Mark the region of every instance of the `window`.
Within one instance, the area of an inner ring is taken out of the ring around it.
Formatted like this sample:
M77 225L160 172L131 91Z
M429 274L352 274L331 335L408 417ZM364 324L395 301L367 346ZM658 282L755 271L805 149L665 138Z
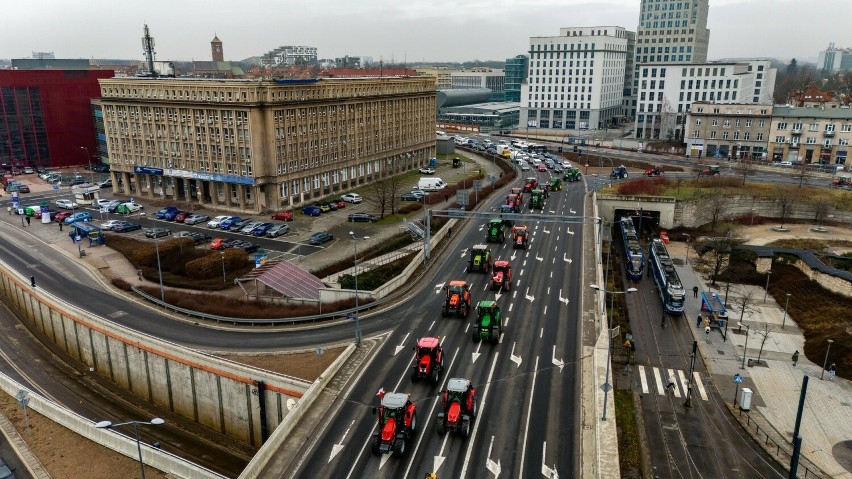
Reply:
M740 133L739 131L735 131L733 137L734 140L739 140Z
M717 135L716 137L716 131L712 131L710 137L710 139L716 139Z
M725 131L723 133L722 139L724 140L728 140L729 138L729 132Z
M852 124L843 124L841 128L841 132L852 132Z
M824 132L832 132L832 134L835 130L835 125L833 124L826 124Z
M811 145L816 144L816 138L814 137L807 137L805 143Z
M800 123L793 123L792 126L792 130L796 131L798 130L799 132L802 128L802 124Z
M841 138L841 139L838 140L838 145L841 146L847 146L849 145L849 141L850 140Z
M763 141L763 133L757 133L756 137L756 141Z
M786 130L787 128L787 123L785 122L779 122L777 126L777 129L781 131Z
M811 123L810 125L809 123L808 131L818 131L818 129L819 125L816 123Z
M752 121L751 119L747 119L746 121L745 119L745 127L750 128L752 125Z
M702 122L703 121L699 118L700 119L696 119L695 124L696 126L700 126Z
M776 136L775 141L775 143L786 143L786 137L784 136Z
M743 140L748 141L750 138L750 132L744 132L743 136Z

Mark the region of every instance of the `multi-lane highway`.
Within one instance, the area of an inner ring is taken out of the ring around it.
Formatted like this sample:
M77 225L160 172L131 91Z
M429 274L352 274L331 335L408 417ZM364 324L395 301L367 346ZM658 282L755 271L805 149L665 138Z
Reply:
M493 257L511 260L514 284L511 291L501 291L498 301L504 315L505 328L500 344L473 343L470 328L477 315L473 311L468 319L441 318L442 286L455 279L472 283L472 302L497 299L497 293L489 289L490 275L466 271L471 246L485 241L485 224L470 219L470 227L455 236L440 265L432 269L422 289L401 306L385 314L394 330L335 415L325 418L326 426L317 441L305 446L299 469L278 472L279 477L422 477L427 471L448 477L540 477L543 465L566 477L577 476L577 411L578 407L577 372L579 353L582 224L527 222L532 237L527 250L513 249L508 238L503 244L490 243ZM402 457L374 456L368 442L378 423L372 409L379 405L378 390L408 392L417 407L417 430ZM450 377L469 378L476 388L480 407L469 440L455 435L438 436L435 419L440 410L439 392ZM423 335L444 337L445 371L437 387L426 382L412 383L410 379L414 341ZM562 191L551 193L542 213L567 216L583 214L583 185L570 183ZM496 209L503 197L492 199L486 209ZM544 179L547 173L529 173Z

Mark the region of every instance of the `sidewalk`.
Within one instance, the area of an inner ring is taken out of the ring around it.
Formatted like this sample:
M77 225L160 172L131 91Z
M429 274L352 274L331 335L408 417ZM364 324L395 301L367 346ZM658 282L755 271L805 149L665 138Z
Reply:
M799 473L804 474L804 467L824 478L852 478L852 409L852 382L840 378L819 380L821 366L804 357L804 337L793 317L787 316L785 326L782 330L783 310L769 295L762 303L764 289L758 286L744 286L755 290L756 312L743 315L743 322L748 328L737 334L740 311L728 308L729 321L727 342L718 330L713 330L706 341L703 329L694 326L701 304L690 297L686 304L684 317L680 320L692 330L715 387L729 406L733 403L735 391L733 376L740 373L745 379L740 388L747 387L753 389L752 406L749 412L740 412L737 406L733 415L740 421L748 421L753 429L756 422L760 427L761 444L777 457L777 449L771 441L777 442L786 451L780 454L780 462L789 465L789 455L803 377L810 376L800 433L803 439ZM677 270L685 289L689 291L695 286L707 291L706 280L698 276L690 265L676 265ZM763 339L760 333L768 328L770 332L763 348L760 365L742 367L744 346L748 335L747 363L749 359L756 360ZM737 294L743 294L743 286L739 285L729 291L728 303L731 307ZM791 356L796 350L801 351L798 366L793 366ZM820 470L814 471L813 464Z

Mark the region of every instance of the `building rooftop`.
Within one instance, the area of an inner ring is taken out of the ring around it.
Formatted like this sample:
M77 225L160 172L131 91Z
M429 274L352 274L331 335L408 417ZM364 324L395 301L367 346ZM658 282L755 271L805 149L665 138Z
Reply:
M847 106L836 108L813 108L785 106L775 106L773 110L773 117L801 118L828 119L841 119L852 120L852 108Z

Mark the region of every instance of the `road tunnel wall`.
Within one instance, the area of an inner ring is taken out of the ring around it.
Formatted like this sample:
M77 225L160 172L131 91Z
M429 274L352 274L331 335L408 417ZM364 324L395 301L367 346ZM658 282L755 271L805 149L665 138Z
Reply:
M64 302L37 288L32 288L29 281L0 262L0 291L22 314L31 327L73 358L141 398L222 433L256 446L262 445L261 423L257 381L264 381L265 387L263 393L267 407L265 419L270 432L289 417L288 399L300 401L310 384L301 380L252 368L193 350L127 329Z

